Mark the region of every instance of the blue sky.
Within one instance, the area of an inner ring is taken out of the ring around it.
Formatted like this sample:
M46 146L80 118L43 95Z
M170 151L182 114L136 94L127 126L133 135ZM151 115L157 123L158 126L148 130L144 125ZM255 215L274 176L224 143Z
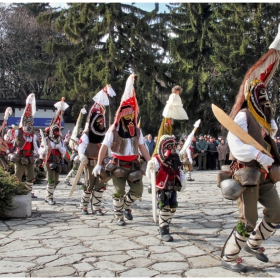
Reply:
M150 2L149 3L145 2L130 2L126 1L122 3L126 3L129 4L134 3L135 6L140 8L141 9L148 11L154 10L155 4ZM63 7L67 7L66 2L58 2L52 1L50 2L51 6L55 7L59 7L59 6L63 8ZM164 12L164 11L168 12L168 10L165 5L166 4L168 4L168 2L162 2L160 3L159 4L159 12ZM79 2L77 1L68 1L71 2Z

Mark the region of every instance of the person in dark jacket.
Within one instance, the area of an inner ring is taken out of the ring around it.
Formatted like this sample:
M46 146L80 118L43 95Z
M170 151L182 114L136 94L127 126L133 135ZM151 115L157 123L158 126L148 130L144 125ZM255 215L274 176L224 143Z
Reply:
M206 170L206 160L207 162L206 153L208 148L208 144L204 139L203 135L201 133L199 136L199 140L196 144L196 148L198 152L198 170Z
M208 169L211 170L216 170L217 152L217 144L214 137L210 136L210 141L208 143L207 157L208 165Z
M153 139L151 133L150 135L149 133L148 138L145 142L145 144L149 152L149 153L151 157L153 153L156 145L156 143Z

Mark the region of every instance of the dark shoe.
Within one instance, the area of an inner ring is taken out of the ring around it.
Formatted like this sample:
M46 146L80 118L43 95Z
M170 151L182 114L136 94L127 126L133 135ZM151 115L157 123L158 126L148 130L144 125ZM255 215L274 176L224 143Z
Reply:
M78 182L77 185L83 185L83 183L82 182Z
M173 237L170 235L169 230L169 226L162 226L164 227L160 227L160 229L161 239L166 242L170 242L173 241Z
M130 209L126 209L124 212L124 216L129 220L133 220L133 217L131 213L133 211Z
M81 214L84 215L88 215L88 210L84 208L81 210Z
M124 222L123 218L119 219L115 219L115 221L117 225L122 226L126 225L125 220Z
M222 258L221 266L222 268L233 271L234 272L239 272L237 273L245 272L243 273L247 272L247 268L244 266L240 264L236 264L236 262L235 261L229 262L225 262Z
M70 181L65 180L64 182L67 186L71 186L71 185Z
M194 179L190 178L191 179L187 179L187 181L194 181Z
M96 210L92 212L93 215L102 216L105 214L102 212L102 209L98 209L100 210Z
M35 193L31 193L31 198L39 198L33 194Z
M249 253L255 257L259 260L263 262L266 262L266 264L269 260L267 256L259 249L261 248L259 248L256 250L250 248L247 244L247 242L244 247L244 251L248 252Z
M56 203L53 199L49 199L48 202L49 205L55 205Z

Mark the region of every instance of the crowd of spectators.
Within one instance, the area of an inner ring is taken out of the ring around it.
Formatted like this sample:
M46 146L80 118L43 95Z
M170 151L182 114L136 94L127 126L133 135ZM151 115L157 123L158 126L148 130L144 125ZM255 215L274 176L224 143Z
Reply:
M193 150L193 154L194 166L197 167L197 170L220 170L222 165L228 165L232 162L229 159L230 150L225 137L221 136L217 138L213 136L200 134L197 138L197 136L193 137L192 141L191 146ZM153 153L156 145L157 137L153 138L151 134L145 135L145 144L151 156ZM173 135L177 143L177 151L178 153L183 145L188 135L183 135L180 137L176 137ZM280 148L280 138L279 140L279 150Z

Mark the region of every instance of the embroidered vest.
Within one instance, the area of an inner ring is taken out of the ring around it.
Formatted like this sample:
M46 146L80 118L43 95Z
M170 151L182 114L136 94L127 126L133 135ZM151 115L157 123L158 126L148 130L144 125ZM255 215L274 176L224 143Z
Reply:
M126 147L127 139L129 139L131 142L133 149L133 154L137 155L138 153L138 143L140 134L140 130L137 126L136 128L136 136L131 138L127 138L126 139L119 136L118 131L114 130L113 131L113 143L111 149L112 152L117 153L123 155Z
M274 141L269 135L264 138L266 139L263 138L262 133L262 128L254 118L250 111L246 108L245 108L241 110L241 112L245 112L247 120L247 124L248 134L253 137L256 141L266 149L270 146L270 150L268 149L272 156L275 161L275 163L279 165L280 163L280 156L277 151L276 143ZM251 160L253 161L247 162L237 161L240 163L246 166L253 167L257 166L258 167L261 165L255 160ZM232 154L230 158L235 159Z

